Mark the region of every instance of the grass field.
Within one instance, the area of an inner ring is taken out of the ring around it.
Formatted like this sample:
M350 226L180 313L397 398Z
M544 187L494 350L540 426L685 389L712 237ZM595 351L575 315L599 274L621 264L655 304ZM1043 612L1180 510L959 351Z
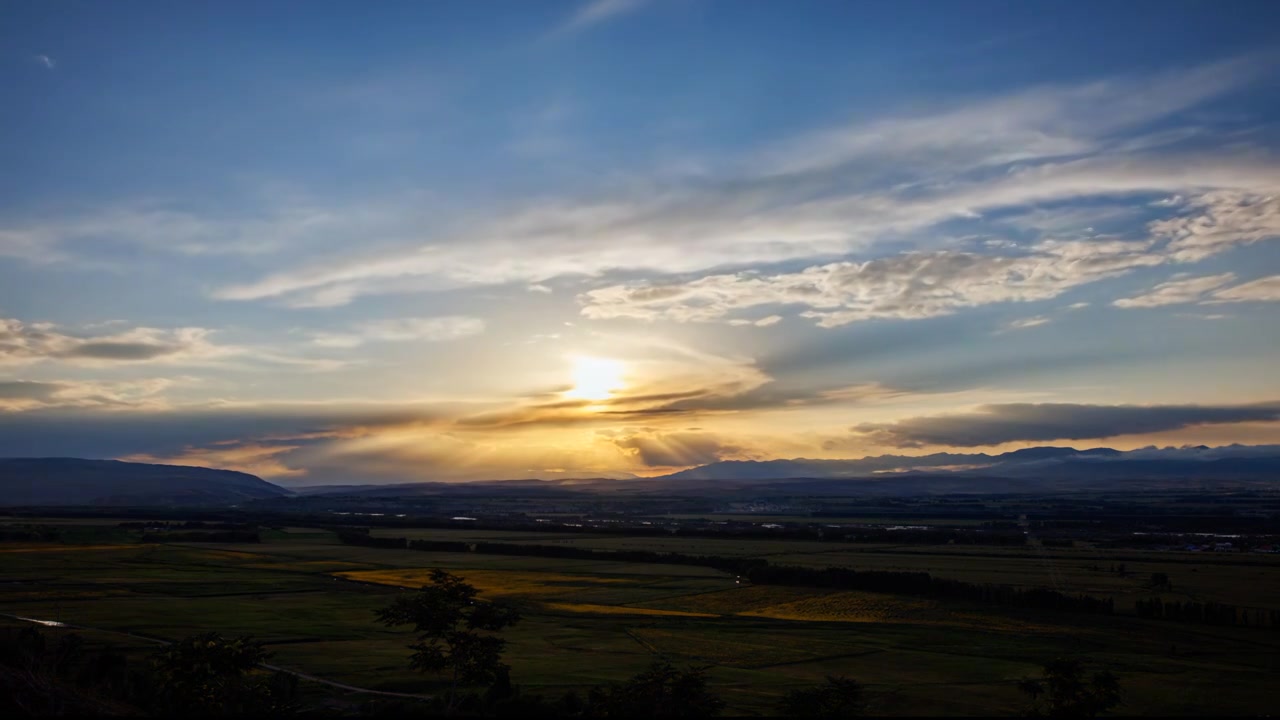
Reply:
M786 689L820 682L825 674L843 673L868 685L872 714L1015 714L1023 703L1014 683L1058 655L1082 655L1118 673L1125 691L1125 714L1254 714L1274 711L1273 676L1280 667L1280 633L1109 617L1053 614L939 603L881 594L738 585L730 575L699 567L380 549L341 545L328 533L298 527L265 533L261 544L134 545L111 528L95 541L89 529L82 544L0 544L0 611L172 639L207 630L252 635L266 641L277 663L325 678L376 689L422 691L430 686L407 668L407 633L376 624L373 612L437 566L462 575L486 595L518 605L526 619L507 633L514 681L529 691L553 694L629 677L658 656L711 666L711 681L735 714L766 714ZM587 547L660 549L764 557L799 564L920 569L972 579L1136 595L1149 572L1169 572L1176 592L1258 606L1276 602L1280 564L1231 565L1211 556L1129 559L1127 577L1106 571L1112 560L1089 553L991 550L1011 557L974 555L974 548L866 548L826 543L431 531L415 536L546 542L551 539Z
M572 546L600 550L640 550L764 558L773 563L805 566L928 572L937 576L975 582L1058 589L1063 592L1114 595L1118 603L1130 608L1134 599L1148 597L1151 574L1164 572L1172 579L1172 592L1161 594L1170 599L1224 602L1249 607L1280 608L1280 555L1107 550L1090 547L1051 549L1035 546L1013 547L958 545L928 546L747 539L692 538L669 536L643 537L454 529L374 529L375 536L458 541ZM1119 565L1126 567L1123 575L1110 569Z

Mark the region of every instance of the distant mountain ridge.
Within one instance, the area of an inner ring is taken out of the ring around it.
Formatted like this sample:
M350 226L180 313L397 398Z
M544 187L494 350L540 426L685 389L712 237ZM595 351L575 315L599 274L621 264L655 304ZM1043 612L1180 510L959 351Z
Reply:
M663 476L631 479L537 479L448 482L439 481L384 485L320 486L294 489L300 496L344 496L387 499L425 495L526 494L557 496L597 493L654 494L692 494L702 496L814 495L819 496L1024 493L1062 490L1163 489L1213 484L1266 483L1280 480L1280 446L1231 446L1219 447L1146 448L1124 451L1101 447L1082 450L1066 447L1033 447L996 455L981 453L939 453L922 456L885 455L849 460L790 459L763 461L721 461Z
M1176 477L1214 479L1220 475L1257 479L1280 478L1280 445L1255 446L1231 445L1222 447L1145 448L1123 451L1102 447L1082 450L1066 447L1032 447L995 455L980 453L939 453L921 456L886 455L847 460L796 459L761 461L721 461L662 476L658 480L715 480L850 479L864 478L882 480L919 474L956 477L1057 478L1081 475L1119 477Z
M235 471L206 468L70 458L0 458L0 506L68 506L101 505L126 506L182 506L227 505L252 500L289 496L291 492L253 475Z
M996 455L981 453L938 453L921 456L885 455L847 460L792 459L761 461L721 461L658 477L626 479L602 478L511 479L460 483L435 481L387 485L357 484L286 489L249 474L230 470L67 458L30 458L0 459L0 506L228 506L258 500L341 495L385 499L423 495L524 494L560 496L596 493L693 493L710 495L738 494L907 495L946 493L989 494L1092 489L1181 487L1211 483L1268 483L1280 480L1280 445L1218 447L1143 448L1126 452L1108 448L1033 447Z

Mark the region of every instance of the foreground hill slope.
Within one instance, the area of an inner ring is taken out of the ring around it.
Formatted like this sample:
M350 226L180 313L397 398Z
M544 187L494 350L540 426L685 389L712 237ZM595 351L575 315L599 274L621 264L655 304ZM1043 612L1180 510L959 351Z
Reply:
M226 505L250 500L288 496L289 491L250 474L234 471L205 468L69 458L0 458L0 506L49 505Z

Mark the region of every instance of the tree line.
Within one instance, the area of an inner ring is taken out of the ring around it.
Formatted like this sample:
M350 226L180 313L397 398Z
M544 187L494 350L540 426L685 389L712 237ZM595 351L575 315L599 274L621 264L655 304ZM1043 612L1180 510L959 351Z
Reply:
M1261 628L1280 629L1280 609L1244 608L1229 604L1213 602L1165 601L1156 597L1146 600L1138 600L1135 604L1135 611L1138 617L1223 626L1239 626Z
M141 543L197 542L248 543L260 543L260 534L254 531L232 530L225 531L144 533L140 538Z

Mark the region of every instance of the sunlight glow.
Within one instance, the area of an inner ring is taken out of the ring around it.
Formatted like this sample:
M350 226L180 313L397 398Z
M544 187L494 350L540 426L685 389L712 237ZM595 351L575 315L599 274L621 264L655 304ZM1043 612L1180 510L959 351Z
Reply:
M614 391L621 389L624 385L624 365L616 360L586 356L576 356L572 358L573 364L573 387L564 393L565 398L584 400L602 400L610 397Z

